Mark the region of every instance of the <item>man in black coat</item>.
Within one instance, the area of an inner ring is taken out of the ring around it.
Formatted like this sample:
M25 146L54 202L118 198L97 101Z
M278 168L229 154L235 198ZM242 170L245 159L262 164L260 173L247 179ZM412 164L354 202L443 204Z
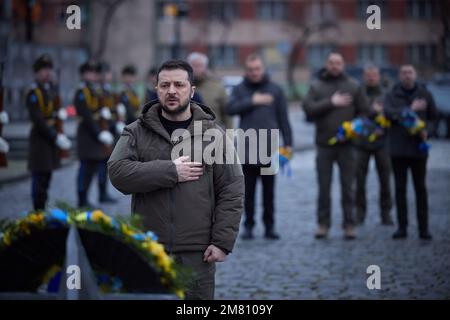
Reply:
M105 158L109 156L114 140L114 138L108 127L102 128L100 125L100 120L103 114L100 98L94 86L99 80L99 68L98 64L91 62L87 62L80 66L79 70L82 80L79 88L76 92L74 98L74 103L78 116L80 120L77 132L77 149L80 165L77 182L78 190L78 203L79 207L92 207L88 200L88 193L91 182L94 175L104 163Z
M389 151L392 163L395 182L395 197L397 210L398 226L398 230L394 233L393 239L407 238L407 204L406 193L408 169L411 171L415 190L418 225L420 238L425 239L431 239L428 227L428 203L426 183L426 168L428 153L419 147L426 140L427 136L426 130L422 130L414 134L405 126L402 114L406 111L414 111L421 120L433 120L436 116L436 108L434 100L430 92L421 84L417 82L417 73L413 65L404 65L400 67L399 76L399 81L386 96L384 107L386 115L392 120L392 126L389 131L388 140Z
M290 151L292 144L292 136L291 129L288 118L287 103L283 92L281 88L269 79L269 77L265 72L264 64L261 57L257 55L249 55L246 60L246 75L242 83L235 87L228 103L225 108L225 112L230 115L240 115L240 128L244 130L251 129L280 129L285 147ZM261 169L262 165L258 158L257 164L249 162L249 148L246 148L246 159L240 159L243 163L243 170L245 178L245 212L246 216L245 225L244 239L249 239L253 238L252 230L255 224L254 215L255 205L254 201L256 184L258 178L262 179L264 213L263 214L263 219L265 226L265 237L268 239L278 239L279 235L274 230L274 193L275 175L267 175L261 174ZM258 154L261 141L258 141ZM270 136L267 141L271 141Z
M64 111L59 109L57 101L59 97L55 85L51 83L51 79L53 68L53 62L49 55L44 54L35 61L33 68L35 75L35 81L32 85L26 97L26 105L32 125L29 138L28 168L31 172L32 178L32 197L34 210L44 210L48 196L47 192L51 181L52 171L60 167L60 150L69 150L71 146L70 140L63 134L57 131L57 121L65 118Z

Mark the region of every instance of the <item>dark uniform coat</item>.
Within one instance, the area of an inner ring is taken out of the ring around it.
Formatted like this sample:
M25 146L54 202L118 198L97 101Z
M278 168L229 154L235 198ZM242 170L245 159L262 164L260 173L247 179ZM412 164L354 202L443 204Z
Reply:
M97 94L91 85L87 83L82 83L76 93L74 99L74 104L78 115L80 119L80 121L77 132L77 152L80 160L101 160L105 158L105 152L102 144L98 139L101 129L99 123L99 112L101 108L99 98Z
M33 84L26 97L26 105L32 125L29 138L28 169L33 172L48 172L60 167L60 160L59 149L56 145L57 132L55 126L57 114L55 107L56 91L50 84L42 85Z

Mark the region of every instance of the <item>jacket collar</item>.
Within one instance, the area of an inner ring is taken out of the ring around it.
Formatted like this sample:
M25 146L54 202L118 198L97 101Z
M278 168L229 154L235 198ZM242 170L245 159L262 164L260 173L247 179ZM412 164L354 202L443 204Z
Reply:
M261 81L257 83L252 82L246 77L244 77L243 83L246 87L256 89L261 87L267 84L270 80L270 76L266 73L263 77Z
M399 96L406 97L407 95L400 82L397 82L392 89L393 93L397 96ZM422 87L422 86L420 83L416 82L414 87L415 88L411 89L411 95L415 95Z
M333 76L329 74L325 68L323 68L319 70L318 75L319 79L325 81L334 81L338 80L347 79L347 75L343 72L339 75L337 76Z
M151 130L160 135L170 142L172 142L168 133L163 126L159 117L159 113L162 107L159 100L153 100L144 105L142 112L139 118L140 123L145 127L150 130ZM202 121L202 130L201 134L203 134L206 130L214 127L214 121L216 117L214 113L210 108L205 105L195 102L195 103L191 101L190 106L192 114L192 121L187 130L186 135L194 135L194 121Z

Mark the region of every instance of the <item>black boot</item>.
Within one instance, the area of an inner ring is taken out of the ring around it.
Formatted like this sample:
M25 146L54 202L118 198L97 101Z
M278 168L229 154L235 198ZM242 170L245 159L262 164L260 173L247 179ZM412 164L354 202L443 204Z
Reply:
M117 200L113 198L107 193L106 184L104 185L100 185L99 188L99 202L102 203L107 203L112 204L117 203Z
M103 203L107 203L112 204L117 203L117 200L111 197L107 194L106 194L99 196L99 202Z
M420 231L419 234L420 239L427 240L431 240L432 238L431 234L427 231Z
M90 203L87 200L87 196L86 192L79 192L78 195L78 207L81 208L94 208L94 206Z
M382 219L382 225L386 226L390 226L394 225L394 224L389 211L382 211L381 215Z
M403 239L407 237L407 233L406 229L400 228L393 234L392 238L395 239Z
M269 228L267 229L266 229L264 237L267 239L272 240L276 240L280 239L280 236L276 233L273 231L273 228Z
M254 238L252 230L252 228L245 228L244 232L242 236L242 239L245 240L249 240Z

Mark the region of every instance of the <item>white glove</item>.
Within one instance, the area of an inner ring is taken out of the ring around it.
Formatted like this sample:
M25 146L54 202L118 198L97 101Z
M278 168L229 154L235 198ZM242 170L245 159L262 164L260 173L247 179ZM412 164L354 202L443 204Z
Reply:
M58 119L62 120L60 121L65 121L68 117L68 116L67 112L65 108L60 108L58 111L57 115Z
M117 112L117 113L120 117L124 117L126 114L126 108L124 104L123 103L119 103L116 108Z
M1 137L0 138L0 153L4 153L5 154L9 152L9 145L7 141Z
M6 111L2 111L1 113L0 111L0 124L5 124L9 123L9 116L7 112Z
M107 107L103 107L100 111L100 115L103 119L108 120L109 120L113 117L112 116L110 109Z
M126 125L124 122L120 121L118 122L117 122L115 127L116 129L117 134L119 134L120 135L123 131Z
M62 150L68 150L71 148L72 144L71 142L65 134L58 134L57 136L56 143L57 147L61 149Z
M110 131L104 130L102 131L101 131L98 137L99 141L104 144L110 146L108 145L112 145L114 141L114 138Z

